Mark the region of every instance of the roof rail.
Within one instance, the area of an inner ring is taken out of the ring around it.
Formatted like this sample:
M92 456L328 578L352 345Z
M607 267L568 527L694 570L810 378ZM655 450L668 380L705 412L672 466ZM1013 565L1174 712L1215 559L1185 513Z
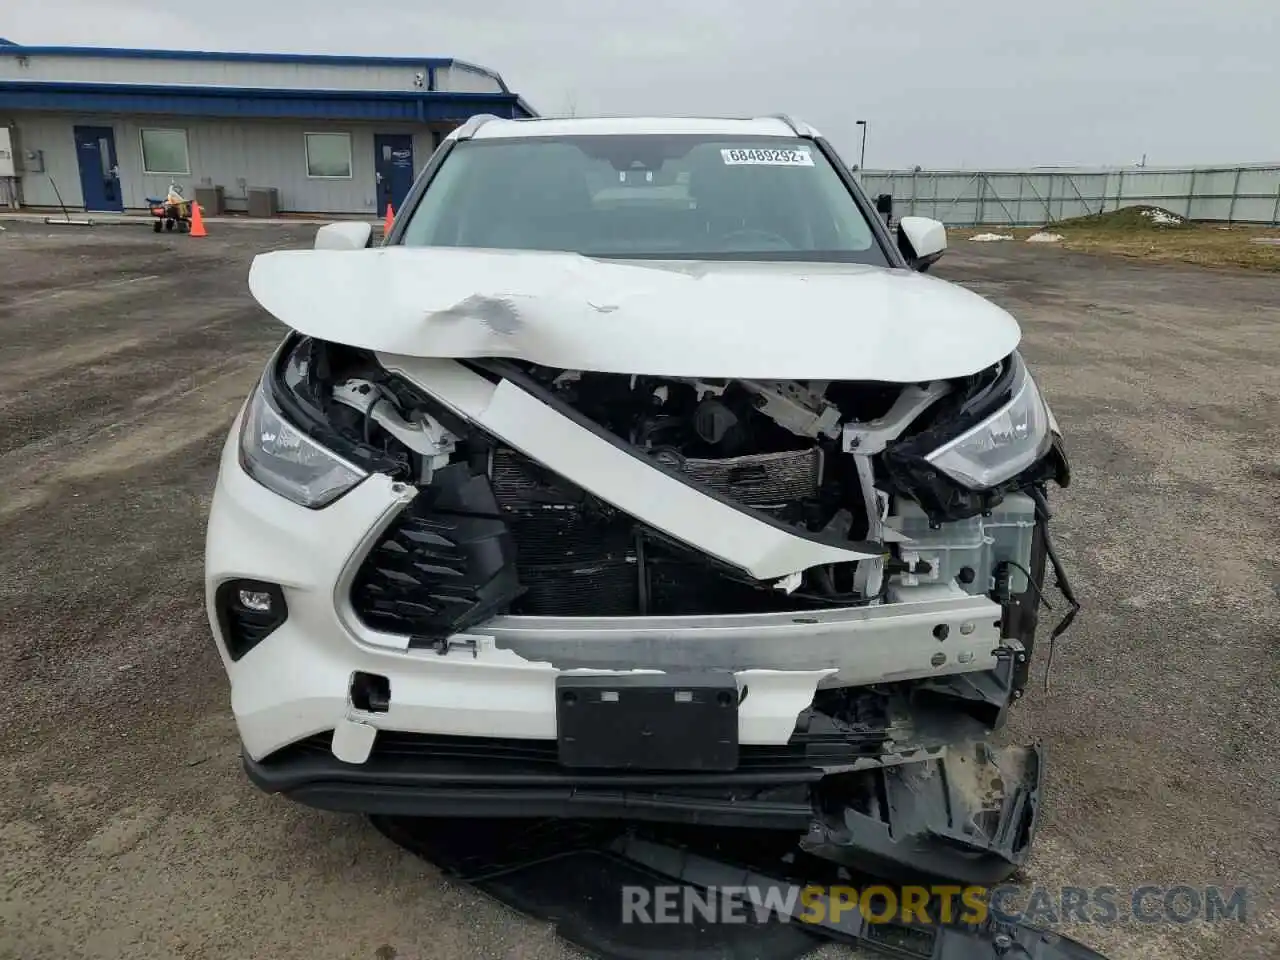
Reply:
M773 119L780 120L788 126L795 135L802 136L795 123L789 115L780 113L769 115L768 119Z
M796 134L797 137L803 137L808 136L808 127L803 123L798 123L787 114L770 114L764 119L775 120L780 120L791 128L791 132Z
M768 119L774 119L779 120L787 125L797 137L812 137L814 133L813 129L807 124L802 121L797 121L790 116L784 113L775 114L769 115Z
M494 114L478 114L472 116L461 125L457 129L454 134L454 139L459 140L467 140L473 137L478 130L489 121L501 119Z

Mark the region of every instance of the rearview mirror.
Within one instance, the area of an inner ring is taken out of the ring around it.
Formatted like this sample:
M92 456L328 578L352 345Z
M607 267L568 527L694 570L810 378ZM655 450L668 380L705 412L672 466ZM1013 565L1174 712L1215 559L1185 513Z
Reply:
M925 272L942 256L947 246L946 230L943 223L935 219L912 216L901 217L898 227L898 247L912 268L920 272Z
M340 222L324 225L318 229L314 244L315 250L350 250L363 249L369 246L373 228L369 223L359 222Z

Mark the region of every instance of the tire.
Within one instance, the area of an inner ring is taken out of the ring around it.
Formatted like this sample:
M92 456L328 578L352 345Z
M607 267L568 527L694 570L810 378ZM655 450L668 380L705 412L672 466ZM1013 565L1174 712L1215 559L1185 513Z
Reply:
M190 227L189 221L183 220L178 222L178 228L180 233L189 233Z
M157 219L154 224L153 229L154 233L161 233L163 229L163 223L161 220Z
M168 231L172 231L174 228L174 221L171 219L167 219L165 222L165 229Z

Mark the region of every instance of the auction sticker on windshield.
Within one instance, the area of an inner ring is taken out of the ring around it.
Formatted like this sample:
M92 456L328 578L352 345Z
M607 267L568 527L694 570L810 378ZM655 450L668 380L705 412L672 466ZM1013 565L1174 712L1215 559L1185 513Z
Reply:
M728 165L756 164L760 165L805 166L813 167L814 162L809 150L802 148L742 148L738 149L721 149L723 162Z

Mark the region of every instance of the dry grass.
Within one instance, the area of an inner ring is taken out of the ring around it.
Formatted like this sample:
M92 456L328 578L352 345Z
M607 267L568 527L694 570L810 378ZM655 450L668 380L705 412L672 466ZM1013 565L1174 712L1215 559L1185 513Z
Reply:
M1253 242L1260 238L1280 241L1280 229L1254 226L1185 222L1174 225L1158 225L1141 212L1144 208L1127 208L1118 212L1057 222L1042 229L1064 237L1057 246L1079 252L1114 255L1143 260L1187 262L1205 266L1227 266L1280 272L1280 243L1269 244ZM1006 228L988 226L948 231L955 238L963 241L980 232L1010 235L1020 242L1039 230L1032 228Z

